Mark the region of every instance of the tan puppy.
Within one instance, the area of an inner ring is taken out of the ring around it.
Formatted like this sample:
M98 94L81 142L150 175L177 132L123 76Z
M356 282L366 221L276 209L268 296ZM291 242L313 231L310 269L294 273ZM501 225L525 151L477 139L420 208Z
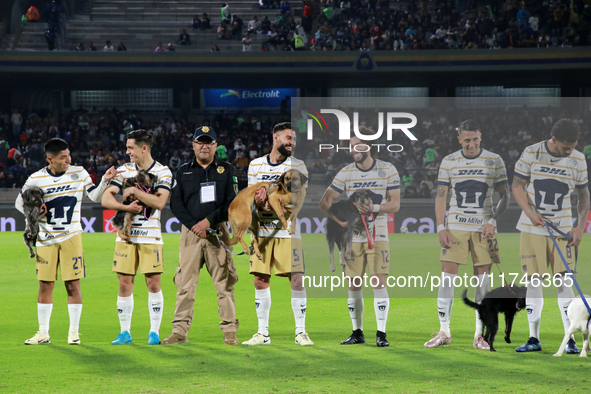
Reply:
M252 233L252 243L255 253L260 260L262 258L258 245L258 241L256 237L258 231L255 232L251 225L253 221L252 208L256 192L263 188L269 193L269 187L275 183L270 182L260 182L242 190L233 200L228 209L228 219L234 236L229 240L228 245L233 245L240 242L246 253L249 249L244 239L245 232L250 229ZM282 211L279 205L279 212L283 212Z
M284 229L287 229L288 225L284 215L281 203L286 207L291 206L291 210L290 217L291 221L290 234L294 234L297 226L297 217L303 205L306 195L306 189L305 185L307 181L307 177L298 170L292 169L284 173L280 178L277 187L271 190L269 197L269 203L278 216L282 223Z

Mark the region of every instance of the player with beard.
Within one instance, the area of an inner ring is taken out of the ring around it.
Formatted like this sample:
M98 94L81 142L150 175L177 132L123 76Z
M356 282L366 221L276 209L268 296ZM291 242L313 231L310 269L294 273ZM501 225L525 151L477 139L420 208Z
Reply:
M575 149L580 135L580 129L576 122L570 119L561 119L552 127L550 139L527 147L516 164L513 182L513 191L515 199L523 211L516 228L521 231L520 244L521 263L524 273L528 278L527 284L526 305L530 333L528 340L524 345L516 348L517 352L541 351L540 334L540 322L544 302L542 289L550 284L557 286L557 298L565 332L569 329L570 325L567 309L574 296L573 281L566 277L566 270L556 248L545 227L545 221L549 221L560 230L567 233L572 237L570 241L556 234L556 241L572 271L576 261L576 247L580 244L587 220L589 208L589 196L587 166L584 155ZM578 198L577 212L578 216L577 226L573 226L571 207L571 196L576 190ZM572 336L566 346L566 354L578 354L579 350ZM550 277L548 269L550 265L555 277Z
M272 269L275 276L289 277L291 287L291 300L295 321L295 344L306 346L314 345L305 330L305 316L307 305L307 298L306 291L303 286L304 256L299 226L294 234L290 236L290 228L283 229L281 222L270 207L265 189L261 189L255 196L260 226L259 235L259 246L262 256L262 261L253 254L250 258L250 273L254 275L256 313L258 318L258 331L251 339L242 343L244 345L267 345L271 343L268 327L271 302L270 281ZM308 172L304 162L293 157L292 153L296 146L296 136L290 122L276 124L273 129L273 145L271 153L252 161L249 166L248 173L248 181L249 187L259 182L272 182L278 180L288 170L298 170L307 177ZM289 226L291 226L291 220L286 218Z
M387 214L397 212L400 207L400 177L395 167L390 163L375 159L371 155L368 145L364 144L358 137L352 137L350 141L351 152L354 162L346 166L338 173L320 201L320 207L327 217L339 223L342 227L347 228L348 224L337 219L330 211L333 202L344 192L349 198L356 190L369 189L375 194L369 207L357 207L360 214L365 215L369 210L376 218L367 222L367 233L354 230L351 260L346 262L345 275L351 278L360 277L368 270L371 278L378 278L377 286L373 287L374 299L374 309L377 322L376 344L379 348L389 346L386 336L386 326L389 307L389 295L385 285L389 273L390 251L387 222ZM342 345L360 344L365 342L363 331L363 316L364 304L361 286L355 286L355 280L350 280L349 289L348 306L353 327L353 332L349 338L341 342ZM358 129L364 134L375 134L372 130L362 126Z

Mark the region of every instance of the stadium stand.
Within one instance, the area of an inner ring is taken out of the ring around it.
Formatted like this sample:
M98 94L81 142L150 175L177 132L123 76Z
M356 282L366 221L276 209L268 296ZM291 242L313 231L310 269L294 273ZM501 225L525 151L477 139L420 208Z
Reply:
M218 45L221 51L242 51L242 34L246 32L249 21L256 15L261 22L266 17L277 30L277 37L270 37L264 32L251 35L252 50L291 50L296 32L303 36L304 47L309 50L362 50L486 49L587 46L590 42L591 4L585 0L545 2L535 1L453 1L388 1L336 0L328 3L310 2L315 11L312 17L303 17L303 3L297 1L282 10L280 2L261 1L266 9L251 0L237 0L230 3L229 12L239 17L240 21L233 20L228 24L231 31L234 21L243 28L236 28L234 40L218 39L217 29L222 19L221 2L207 1L146 2L139 0L94 0L90 9L74 13L64 25L57 48L73 50L79 42L101 44L108 40L125 43L129 51L153 51L158 41L175 43L182 29L190 29L193 16L207 13L211 21L211 29L190 31L193 45L184 46L176 51L210 51L211 45ZM43 35L44 23L28 23L24 28L17 48L23 50L40 50L48 48Z

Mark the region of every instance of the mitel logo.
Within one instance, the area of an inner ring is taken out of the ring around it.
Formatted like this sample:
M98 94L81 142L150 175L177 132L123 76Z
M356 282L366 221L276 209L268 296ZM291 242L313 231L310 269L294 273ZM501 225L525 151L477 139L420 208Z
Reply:
M312 118L307 120L307 140L313 140L314 121L321 131L329 131L327 122L322 114L331 114L336 116L338 124L338 130L339 140L351 140L351 130L353 130L354 136L363 141L375 141L381 138L384 132L384 118L386 125L386 136L388 141L392 141L393 131L400 130L410 139L416 141L417 139L409 129L417 125L417 119L415 115L403 112L389 112L385 114L382 112L378 112L378 129L373 135L363 134L359 131L359 112L354 112L352 125L349 117L345 112L335 109L320 109L320 112L308 107L304 107L302 113ZM403 146L399 144L370 144L377 148L378 153L381 147L385 147L390 152L402 152ZM346 150L350 151L351 147L343 147L330 144L319 144L319 151L336 149L337 151L342 150ZM372 148L367 145L354 147L354 151L359 152L364 152L368 151ZM401 119L407 119L411 122L401 123L394 123Z

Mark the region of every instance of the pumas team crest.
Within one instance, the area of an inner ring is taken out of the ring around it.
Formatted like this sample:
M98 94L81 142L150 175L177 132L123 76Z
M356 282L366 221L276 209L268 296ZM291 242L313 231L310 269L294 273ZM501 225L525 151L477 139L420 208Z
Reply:
M72 174L71 177L71 179L75 181L79 179L79 175L77 174Z

